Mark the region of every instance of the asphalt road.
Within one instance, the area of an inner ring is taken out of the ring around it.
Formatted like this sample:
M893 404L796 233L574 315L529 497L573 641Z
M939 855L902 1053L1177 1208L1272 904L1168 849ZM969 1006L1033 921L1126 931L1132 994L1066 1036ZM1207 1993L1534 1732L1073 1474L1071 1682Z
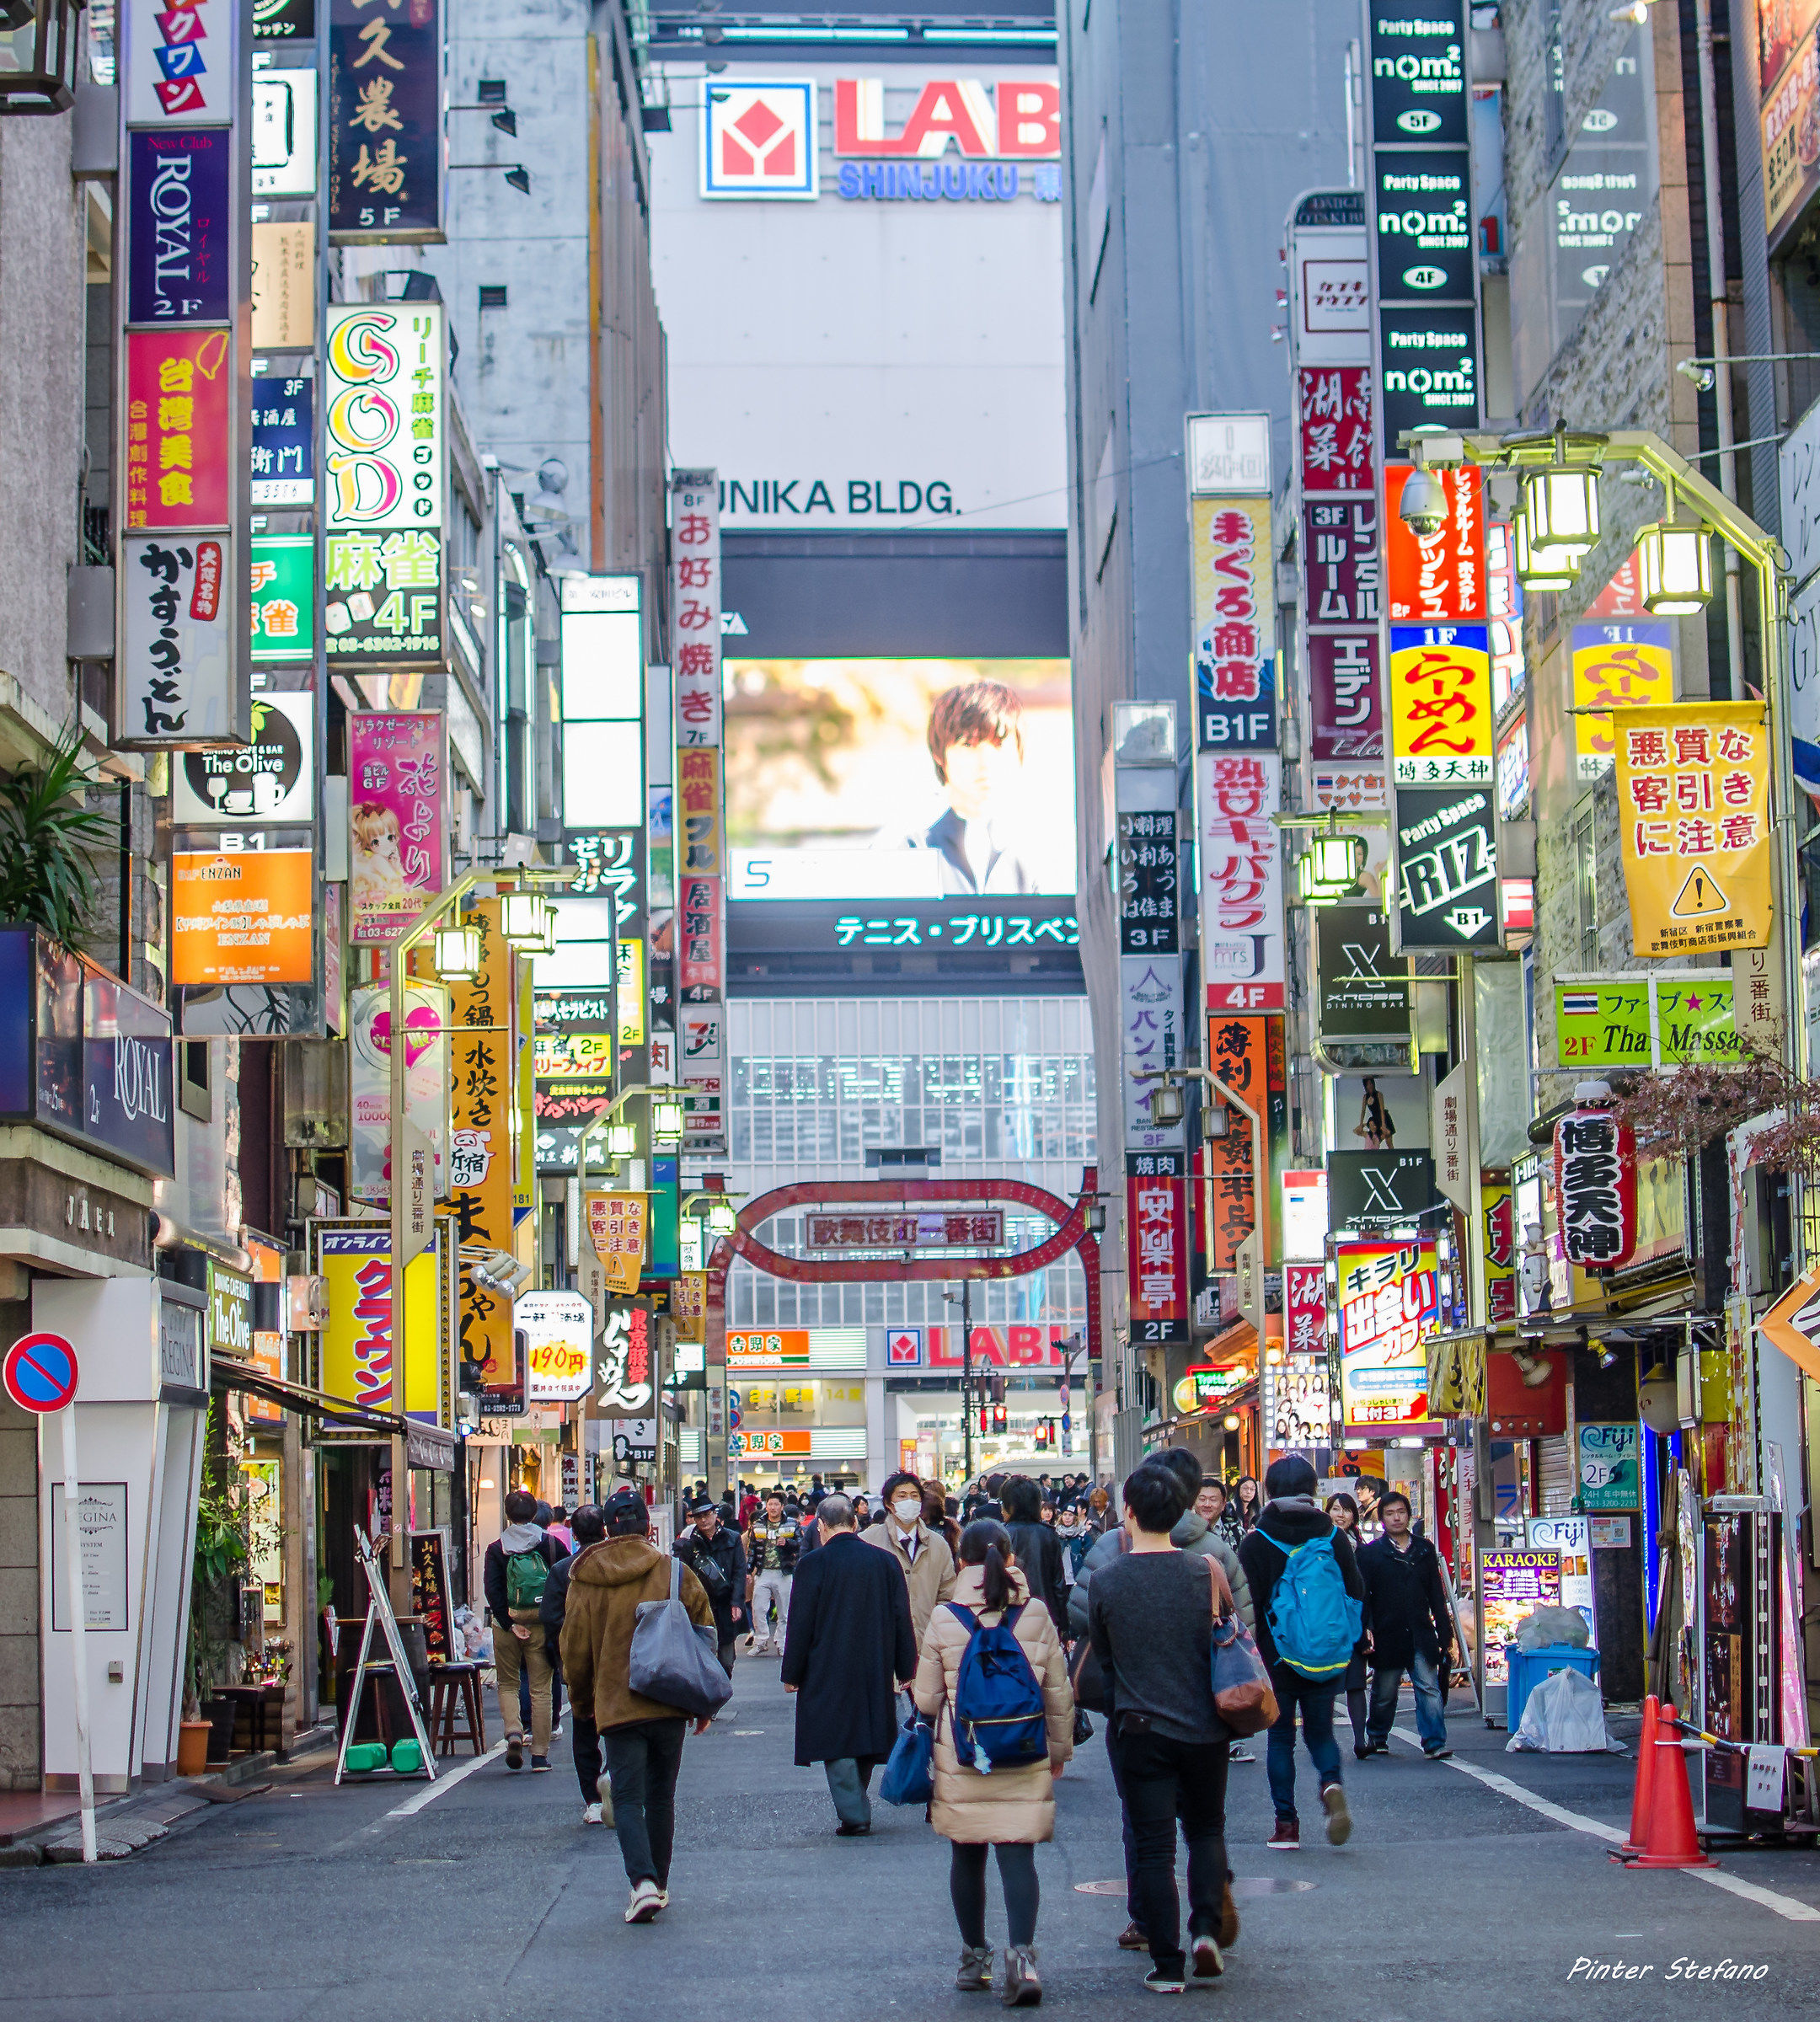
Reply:
M686 1749L671 1909L648 1928L623 1923L626 1886L613 1833L586 1827L562 1741L554 1775L512 1774L495 1758L403 1817L421 1781L331 1788L324 1758L281 1773L270 1793L207 1811L127 1862L0 1871L0 2017L20 2022L484 2021L601 2014L635 2022L727 2022L731 2016L841 2022L994 2012L988 1999L951 1991L958 1944L946 1891L947 1852L915 1812L880 1807L871 1838L838 1840L820 1771L794 1768L790 1709L771 1658L741 1661L732 1713ZM1726 1855L1714 1880L1619 1869L1588 1825L1626 1823L1632 1764L1615 1758L1518 1757L1455 1709L1459 1760L1571 1815L1548 1816L1455 1767L1425 1763L1411 1747L1346 1769L1357 1830L1340 1852L1320 1838L1311 1773L1303 1763L1303 1851L1287 1856L1265 1848L1271 1813L1262 1763L1234 1768L1228 1827L1245 1925L1224 1980L1186 1998L1221 2003L1252 2021L1476 2022L1476 2019L1820 2014L1820 1856L1783 1852ZM1097 1737L1059 1784L1057 1838L1037 1855L1044 1900L1037 1942L1049 2010L1097 2021L1148 2010L1144 1957L1116 1950L1123 1896L1080 1889L1121 1875L1116 1800ZM1684 1960L1764 1967L1763 1977L1700 1982L1673 1974ZM1592 1982L1582 1960L1639 1971ZM989 1929L1004 1936L995 1882Z

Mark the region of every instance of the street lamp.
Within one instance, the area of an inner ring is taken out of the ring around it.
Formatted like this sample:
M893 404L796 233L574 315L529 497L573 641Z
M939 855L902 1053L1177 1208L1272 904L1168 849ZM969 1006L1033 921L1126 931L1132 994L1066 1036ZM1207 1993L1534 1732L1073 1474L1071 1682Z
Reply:
M683 1137L685 1128L685 1111L682 1101L672 1096L653 1099L650 1106L650 1128L654 1142L676 1143Z
M1661 523L1644 527L1639 532L1637 551L1643 604L1653 615L1694 615L1705 607L1713 595L1710 540L1704 528L1676 524Z
M0 115L54 114L67 110L72 104L83 42L81 0L0 0Z
M554 953L556 944L556 912L549 899L538 891L519 891L506 893L502 902L502 937L522 953Z
M479 973L481 960L480 935L477 928L462 925L436 928L434 935L434 960L437 973L444 981L472 981Z
M1566 548L1550 550L1544 556L1537 556L1532 548L1527 516L1520 510L1512 520L1512 539L1516 574L1525 590L1557 591L1571 587L1584 553Z
M1562 454L1555 463L1524 473L1521 495L1531 554L1546 566L1557 550L1566 550L1573 555L1571 570L1576 574L1581 559L1598 542L1600 529L1598 469L1570 463ZM1565 447L1565 431L1557 434L1557 441Z
M1181 1089L1166 1079L1159 1081L1149 1092L1148 1099L1152 1127L1160 1130L1173 1128L1183 1121L1186 1113L1186 1099Z
M608 1126L606 1132L609 1158L615 1161L636 1156L638 1136L636 1126L629 1123L614 1122Z

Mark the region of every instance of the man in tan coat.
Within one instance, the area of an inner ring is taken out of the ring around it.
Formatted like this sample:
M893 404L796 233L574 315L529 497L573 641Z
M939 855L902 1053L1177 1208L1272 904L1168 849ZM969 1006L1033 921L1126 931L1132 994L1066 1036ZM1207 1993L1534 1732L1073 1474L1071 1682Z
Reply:
M614 1823L631 1890L625 1922L648 1923L668 1903L667 1881L674 1834L674 1799L688 1721L683 1713L634 1693L629 1682L630 1647L640 1602L666 1601L671 1591L672 1559L650 1543L648 1510L640 1492L629 1487L614 1493L602 1510L608 1536L578 1555L570 1575L560 1643L563 1672L576 1709L591 1707L608 1761L599 1789L608 1821ZM715 1634L713 1608L700 1582L686 1565L681 1568L679 1594L693 1622ZM703 1718L694 1724L699 1735L710 1724Z
M885 1522L864 1527L859 1534L866 1543L896 1554L905 1576L916 1638L919 1649L934 1609L951 1597L957 1574L947 1541L924 1522L923 1489L916 1476L900 1472L887 1478L881 1497L887 1512Z

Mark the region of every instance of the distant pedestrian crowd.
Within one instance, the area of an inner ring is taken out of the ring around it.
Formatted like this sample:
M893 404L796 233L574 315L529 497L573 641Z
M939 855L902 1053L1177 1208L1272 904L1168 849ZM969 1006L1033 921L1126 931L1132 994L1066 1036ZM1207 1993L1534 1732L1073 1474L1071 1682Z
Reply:
M1239 1927L1225 1840L1228 1771L1257 1761L1244 1738L1264 1732L1274 1851L1300 1848L1296 1736L1311 1763L1325 1837L1340 1846L1353 1830L1334 1716L1344 1693L1358 1761L1386 1752L1405 1675L1414 1687L1419 1741L1431 1758L1447 1756L1443 1683L1453 1629L1438 1559L1400 1492L1378 1496L1369 1543L1351 1494L1319 1499L1313 1467L1294 1456L1227 1487L1179 1446L1151 1455L1116 1487L1076 1476L989 1475L957 1498L907 1472L889 1476L875 1501L824 1483L695 1493L672 1554L656 1548L645 1492L629 1484L571 1515L516 1490L484 1568L508 1768L546 1771L567 1685L584 1821L616 1828L629 1886L626 1922L650 1923L668 1906L677 1786L687 1730L704 1732L739 1656L775 1653L795 1708L795 1762L822 1766L841 1838L870 1834L875 1777L891 1802L923 1805L929 1825L950 1844L950 1894L962 1946L956 1986L1022 2007L1041 2003L1036 1846L1054 1837L1054 1783L1099 1716L1122 1816L1127 1920L1119 1947L1149 1955L1146 1987L1167 1994L1221 1976ZM999 1875L1007 1928L997 1962L987 1928L988 1861ZM1186 1928L1175 1875L1177 1828L1186 1843Z

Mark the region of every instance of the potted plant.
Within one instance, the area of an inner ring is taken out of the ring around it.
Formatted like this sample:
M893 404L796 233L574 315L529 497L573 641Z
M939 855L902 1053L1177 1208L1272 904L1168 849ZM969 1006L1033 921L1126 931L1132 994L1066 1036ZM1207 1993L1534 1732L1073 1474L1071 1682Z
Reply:
M249 1559L245 1509L234 1489L233 1470L218 1457L211 1438L206 1441L194 1553L183 1727L197 1726L207 1763L222 1763L229 1758L238 1709L235 1699L217 1696L217 1688L228 1682L228 1648L238 1571ZM211 1421L220 1407L211 1405ZM179 1763L185 1759L180 1741Z
M103 784L82 762L82 725L74 720L40 769L24 769L0 780L0 920L35 924L68 947L82 947L94 928L97 894L94 854L118 840L118 821L107 811L86 806L87 791Z

